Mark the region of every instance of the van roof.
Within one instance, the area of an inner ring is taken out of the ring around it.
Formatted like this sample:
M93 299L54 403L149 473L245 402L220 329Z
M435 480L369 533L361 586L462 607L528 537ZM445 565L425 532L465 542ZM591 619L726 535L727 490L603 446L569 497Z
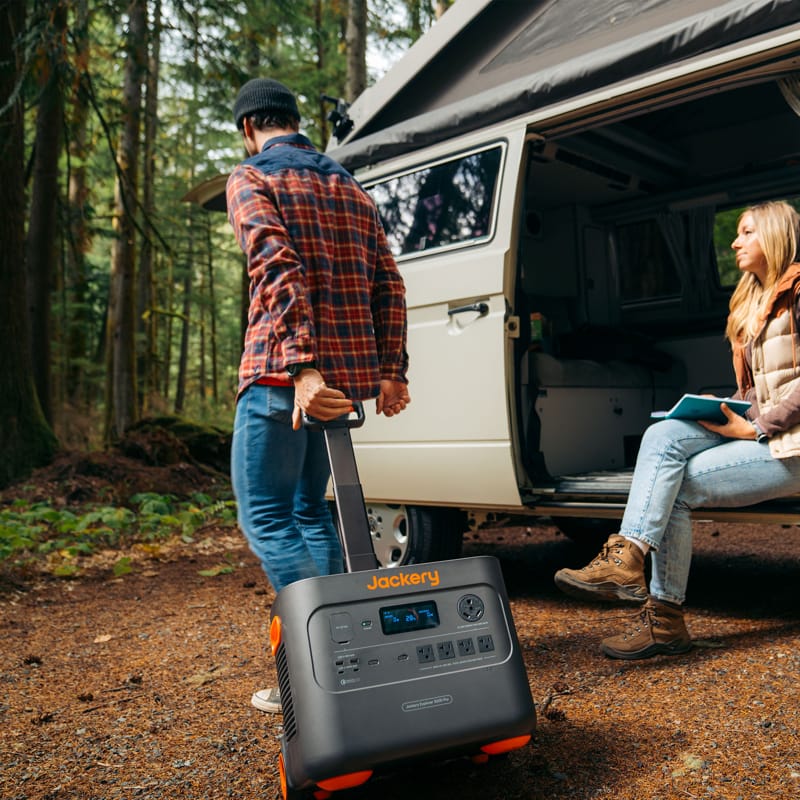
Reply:
M458 0L385 76L358 98L349 111L355 127L342 144L329 143L328 154L351 170L489 125L546 108L583 95L720 50L740 44L786 29L790 39L800 40L800 2L796 0L639 0L636 4L619 0L543 0L529 3L510 0Z

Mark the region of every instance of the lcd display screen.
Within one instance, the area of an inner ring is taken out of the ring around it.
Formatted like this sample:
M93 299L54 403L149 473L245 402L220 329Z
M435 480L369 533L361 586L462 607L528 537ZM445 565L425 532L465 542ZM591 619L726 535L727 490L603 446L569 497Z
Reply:
M384 634L388 635L437 627L440 621L436 604L433 600L419 603L380 608L381 626Z

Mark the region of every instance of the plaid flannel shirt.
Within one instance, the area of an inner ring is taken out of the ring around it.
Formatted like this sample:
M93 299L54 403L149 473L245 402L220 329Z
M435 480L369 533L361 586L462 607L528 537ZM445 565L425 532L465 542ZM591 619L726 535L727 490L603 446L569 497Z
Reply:
M286 364L314 360L328 385L357 400L377 396L381 378L405 382L407 369L405 289L373 201L346 169L315 149L304 135L294 134L270 139L259 153L234 168L226 189L229 218L242 251L246 254L251 286L248 325L240 366L238 396L252 383L262 378L286 378Z

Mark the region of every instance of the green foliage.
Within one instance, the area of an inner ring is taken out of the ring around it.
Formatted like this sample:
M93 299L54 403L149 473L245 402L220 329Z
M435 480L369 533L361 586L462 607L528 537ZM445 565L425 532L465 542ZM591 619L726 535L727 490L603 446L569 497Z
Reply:
M115 577L120 577L131 572L132 572L131 559L130 557L121 557L115 564L113 568L113 573Z
M140 165L140 195L130 213L136 217L137 256L152 248L150 289L139 318L148 322L137 333L141 357L136 369L143 415L175 410L178 383L186 399L179 411L201 420L231 420L241 350L243 259L224 214L206 212L183 201L187 192L205 180L229 172L244 154L230 114L236 91L249 77L268 75L287 83L298 95L304 133L321 149L328 143L328 107L319 95L345 96L347 54L345 35L348 5L346 0L191 0L148 2L148 47L159 42L152 204L145 213L143 192L144 164ZM51 360L55 432L64 446L74 448L98 445L107 399L105 382L115 367L106 365L110 260L116 236L113 214L122 125L129 111L123 89L129 7L114 0L87 3L67 3L67 35L59 39L48 24L47 5L29 7L29 22L19 41L23 77L13 90L23 98L26 111L25 161L31 159L44 55L53 52L63 77L65 145L59 159L61 255L51 301ZM435 20L433 0L368 0L370 80L375 81ZM80 174L86 181L81 197L67 196ZM185 337L185 371L178 366ZM49 460L47 451L35 463Z
M736 237L738 219L744 208L734 208L716 214L714 228L714 244L720 285L724 287L732 287L738 282L740 275L735 258L735 254L730 245Z
M731 287L735 286L741 275L736 263L735 254L731 246L737 235L738 220L747 207L743 206L724 210L715 215L714 232L714 247L719 276L719 282L721 287ZM789 197L785 200L800 212L800 197Z
M230 554L225 554L224 558L224 562L207 569L198 570L198 574L203 577L217 577L220 575L228 574L232 573L235 569L234 557Z
M191 542L196 531L205 525L234 526L236 518L235 503L231 500L216 500L203 493L196 493L187 500L178 500L174 496L143 493L132 497L133 508L97 505L76 509L54 508L50 503L17 501L7 508L0 510L0 560L18 564L58 554L63 557L52 566L52 574L63 577L73 576L80 568L76 560L105 548L122 548L138 542L147 543L163 541L177 535L187 542ZM122 556L113 567L114 575L124 575L132 570L131 558Z

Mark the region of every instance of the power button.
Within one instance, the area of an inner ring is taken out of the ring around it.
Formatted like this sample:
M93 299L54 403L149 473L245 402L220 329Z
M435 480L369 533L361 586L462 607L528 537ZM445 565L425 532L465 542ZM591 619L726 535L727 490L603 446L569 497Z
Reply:
M330 619L330 623L331 635L334 642L341 644L349 642L352 638L352 620L350 614L345 612L331 614Z

